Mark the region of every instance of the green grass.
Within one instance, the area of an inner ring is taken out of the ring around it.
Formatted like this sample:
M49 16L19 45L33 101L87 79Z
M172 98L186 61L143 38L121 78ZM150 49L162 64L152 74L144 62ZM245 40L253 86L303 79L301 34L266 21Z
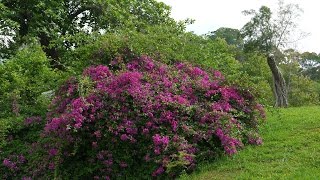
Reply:
M301 107L297 108L280 109L279 112L269 113L266 124L261 129L264 142L262 146L247 146L236 155L232 157L223 157L215 162L208 164L201 164L199 170L190 175L182 174L181 179L191 180L228 179L320 179L320 107Z

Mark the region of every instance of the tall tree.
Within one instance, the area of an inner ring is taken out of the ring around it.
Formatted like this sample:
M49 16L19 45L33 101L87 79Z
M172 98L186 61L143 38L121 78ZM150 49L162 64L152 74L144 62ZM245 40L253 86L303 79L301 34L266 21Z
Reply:
M89 33L93 31L102 31L106 32L115 31L120 28L130 28L142 30L146 24L151 25L166 23L175 23L169 16L171 8L163 3L152 0L27 0L0 0L0 38L2 42L2 52L6 49L14 49L14 47L18 47L25 42L26 37L34 37L38 38L46 54L52 58L55 62L59 62L60 54L59 49L55 44L61 37L72 36L78 33ZM63 40L59 40L65 46L71 46L73 45ZM10 55L10 53L2 53L3 57Z
M239 48L242 48L243 44L243 39L239 30L237 29L230 28L224 27L222 27L218 29L209 33L208 36L211 39L221 38L225 40L229 45L234 45Z
M282 74L277 65L278 52L283 48L287 46L291 41L291 37L297 26L295 21L302 11L297 4L285 4L280 0L279 3L279 8L277 13L277 17L274 18L270 8L263 6L260 8L258 12L254 10L249 10L242 12L246 15L252 16L251 20L247 23L244 26L241 30L243 36L245 40L244 51L259 51L267 56L267 61L273 77L273 90L275 98L275 107L288 107L288 102L286 84Z

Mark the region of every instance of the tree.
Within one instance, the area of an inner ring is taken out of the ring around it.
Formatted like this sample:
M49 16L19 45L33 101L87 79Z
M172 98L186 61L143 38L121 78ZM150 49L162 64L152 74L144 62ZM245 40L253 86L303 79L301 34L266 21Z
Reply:
M42 93L53 89L59 82L65 78L57 71L56 71L49 67L49 62L45 54L42 50L40 45L36 43L30 43L29 45L24 47L17 51L15 55L4 63L0 65L0 108L1 106L0 118L12 117L13 113L17 115L29 115L33 113L37 114L41 111L45 111L47 104L43 105L41 102Z
M240 30L245 40L244 51L258 51L267 56L267 61L273 77L273 90L275 98L275 107L287 107L288 105L286 84L281 72L278 67L276 62L277 56L273 55L278 51L287 46L291 41L291 37L297 26L294 20L300 15L301 10L298 5L293 4L289 4L285 5L281 0L279 2L279 7L276 18L273 18L270 8L262 6L257 13L255 10L249 10L242 12L246 15L251 15L252 17L250 21L244 25L244 27Z
M301 69L299 63L300 59L300 54L299 52L295 50L290 48L291 49L284 50L283 53L284 57L280 63L279 66L283 71L284 73L284 80L285 78L288 93L290 93L291 89L292 79L294 76L301 76Z
M208 33L207 36L209 39L214 40L219 39L217 38L224 39L227 43L227 44L236 47L232 49L234 49L235 57L237 60L242 61L244 57L243 52L243 42L244 42L240 32L238 29L235 29L226 27L222 27L214 31Z
M83 33L87 34L93 31L107 32L114 31L120 28L128 28L142 30L146 24L152 25L164 23L175 23L169 16L171 8L163 3L152 0L128 0L130 1L107 0L30 0L26 2L22 0L0 0L0 38L2 42L0 48L6 50L15 49L25 43L29 37L34 37L38 38L46 54L54 60L52 64L56 66L59 65L59 59L63 48L71 48L75 44L65 40L64 37L73 36L78 33ZM6 58L11 55L9 51L1 55Z
M309 79L313 79L312 80L320 82L320 54L317 54L313 52L306 52L302 53L300 58L301 58L299 63L302 68L302 73L307 76L311 78Z
M288 94L288 99L290 106L296 106L316 104L319 103L319 92L318 83L314 81L317 80L319 76L319 72L318 74L313 70L317 68L317 54L308 52L300 53L293 49L288 49L283 51L285 58L280 62L279 66L283 71L284 78L286 82Z
M243 44L243 39L239 30L237 29L230 28L224 27L222 27L214 31L209 33L208 36L209 38L214 40L215 39L219 38L223 39L230 45L234 45L239 48L242 48Z

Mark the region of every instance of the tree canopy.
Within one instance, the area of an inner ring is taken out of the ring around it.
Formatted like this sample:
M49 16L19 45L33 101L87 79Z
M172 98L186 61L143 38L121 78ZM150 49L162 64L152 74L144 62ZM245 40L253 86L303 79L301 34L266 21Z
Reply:
M165 23L174 25L175 21L169 17L170 12L170 8L163 3L152 0L132 0L128 1L108 0L81 0L77 1L73 0L54 0L56 1L47 0L43 1L33 0L26 2L22 0L2 0L0 3L0 37L2 41L2 50L6 47L10 49L14 49L25 43L27 37L34 37L38 38L45 51L48 56L57 61L60 56L58 48L56 44L61 38L68 36L72 36L78 33L89 33L93 31L108 32L115 31L126 28L141 30L147 25L153 25ZM66 48L69 48L75 44L61 40ZM1 54L4 58L10 56L9 50L7 53Z
M297 25L296 20L300 15L302 11L297 4L286 4L285 5L283 1L279 1L279 7L277 13L273 14L270 8L266 6L261 6L258 12L254 10L247 10L243 11L244 15L248 15L252 16L251 20L247 23L244 26L241 30L242 34L245 40L245 50L248 51L253 50L257 50L264 53L269 53L273 52L277 49L281 48L285 48L289 43L293 42L292 35L296 30Z
M229 45L234 45L239 48L242 48L243 44L243 39L241 35L241 32L237 29L230 28L224 27L222 27L214 31L209 33L208 36L211 39L221 38L225 40Z

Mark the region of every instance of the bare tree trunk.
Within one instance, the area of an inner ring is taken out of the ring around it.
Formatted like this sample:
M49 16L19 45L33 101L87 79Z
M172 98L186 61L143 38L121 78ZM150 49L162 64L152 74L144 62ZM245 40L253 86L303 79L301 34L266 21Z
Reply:
M275 107L286 107L288 106L287 93L287 89L285 81L278 67L275 62L275 58L271 53L269 56L268 54L267 60L269 67L272 73L273 79L273 91L275 98Z

